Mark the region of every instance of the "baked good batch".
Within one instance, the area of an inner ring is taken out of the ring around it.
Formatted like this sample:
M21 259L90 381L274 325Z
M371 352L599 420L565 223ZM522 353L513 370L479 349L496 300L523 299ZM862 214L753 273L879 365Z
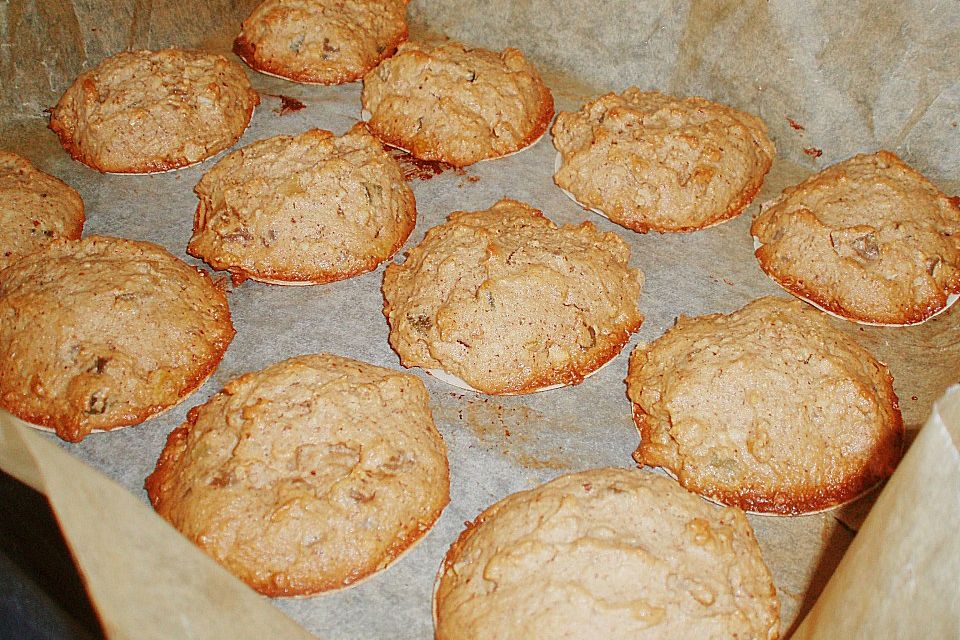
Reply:
M278 284L306 284L330 282L371 270L400 249L415 225L416 210L413 192L404 181L402 169L361 123L339 138L327 131L314 129L296 136L283 135L259 141L228 154L205 174L195 189L200 199L188 252L219 269L227 269L236 274Z
M22 255L38 250L55 238L80 239L84 222L84 206L80 195L66 183L37 169L25 158L13 153L0 150L0 271Z
M788 291L842 317L859 322L894 325L919 323L945 308L951 295L960 294L960 200L947 197L931 182L888 150L869 154L861 154L823 170L798 185L786 189L778 199L764 206L750 229L760 245L755 252L763 270Z
M613 233L601 233L590 223L558 227L537 210L516 200L503 199L486 211L451 213L446 223L430 229L402 264L390 263L383 280L384 312L390 326L389 340L404 366L441 370L488 394L526 394L559 384L575 384L613 358L643 321L636 305L644 277L639 270L628 268L629 250L625 242Z
M904 429L890 373L853 339L833 327L825 316L800 301L769 297L754 301L731 315L712 314L695 318L680 317L674 327L650 344L639 344L631 356L627 384L641 441L634 457L641 464L663 467L676 476L684 487L722 503L757 512L795 514L825 509L855 498L890 475L901 457Z
M187 422L172 432L146 487L154 508L186 536L256 590L271 596L302 595L344 587L390 564L429 530L449 500L449 474L444 443L432 420L426 388L417 377L337 356L322 354L295 357L232 380L208 402L189 411Z
M241 32L234 42L234 52L255 70L298 82L324 84L336 84L356 81L381 61L395 52L397 46L407 38L406 0L264 0L242 24Z
M57 133L63 146L75 159L102 172L131 173L154 173L195 164L234 144L243 133L260 98L252 88L242 67L220 55L199 51L164 49L156 51L121 52L102 61L96 68L82 73L66 91L51 112L49 127Z
M546 130L553 115L553 98L537 71L518 50L510 48L495 52L450 41L435 47L408 42L400 46L396 55L365 76L362 97L363 109L368 112L371 131L387 144L404 149L419 159L444 162L459 167L515 152L537 141Z
M585 104L578 112L560 112L551 130L559 155L554 181L583 207L596 211L633 231L687 232L707 227L739 215L757 194L776 154L764 123L757 117L699 97L680 98L630 87L621 94L609 93Z
M716 507L685 491L669 478L636 470L607 468L566 475L531 490L513 494L483 511L461 534L448 551L440 571L434 599L436 640L475 638L744 638L770 640L779 637L779 604L771 577L746 517L739 509Z
M0 272L0 406L29 423L52 428L65 440L79 441L92 431L137 424L179 402L201 385L216 368L234 334L226 297L205 273L182 262L162 248L151 243L90 235L82 240L55 240Z

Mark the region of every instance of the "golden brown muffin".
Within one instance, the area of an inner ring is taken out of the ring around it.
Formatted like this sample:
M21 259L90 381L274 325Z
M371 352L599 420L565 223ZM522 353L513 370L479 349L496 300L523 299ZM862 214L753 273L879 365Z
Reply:
M919 323L947 307L949 295L960 293L960 199L947 197L928 180L889 151L856 156L815 174L800 184L786 189L777 200L762 207L750 230L760 244L755 253L764 271L786 290L833 313L857 322L898 325Z
M677 477L682 486L719 502L762 513L799 514L825 509L853 499L889 476L900 459L904 432L898 402L888 370L855 341L831 326L823 315L799 301L768 297L760 299L729 315L713 314L695 318L679 317L676 326L650 344L639 344L631 356L627 385L641 442L633 457L641 464L663 467Z
M202 384L218 365L234 334L226 297L204 272L185 264L160 247L150 243L92 235L80 241L57 240L0 271L0 405L23 420L55 429L62 439L77 442L95 429L106 430L138 423L180 402Z
M0 271L21 256L38 250L55 238L80 239L84 222L84 208L82 199L76 191L64 182L35 168L27 159L13 153L0 151Z
M67 90L51 111L50 128L57 133L64 148L77 160L101 172L130 173L154 173L195 164L229 147L241 137L259 100L240 65L212 53L175 49L121 52L105 60L95 69L82 73Z
M202 179L195 189L200 199L188 252L219 269L227 269L235 274L277 284L309 284L330 282L372 270L401 247L416 224L416 208L413 192L404 181L402 169L361 123L341 137L316 128L296 136L283 135L256 142L224 156Z
M434 48L414 43L403 43L395 55L365 76L362 97L363 109L368 112L371 131L387 144L401 148L424 160L444 162L459 167L515 152L537 141L546 130L553 115L553 97L534 68L517 49L508 48L498 53L450 41Z
M432 420L426 388L417 377L337 356L322 354L295 357L233 380L208 402L189 411L187 422L173 431L146 486L154 508L199 547L256 590L270 596L302 595L341 588L387 566L430 529L449 500L449 474L444 443Z
M434 601L436 640L490 639L707 638L774 640L779 636L779 604L772 580L748 521L741 510L710 505L663 476L634 470L607 468L566 475L531 490L513 494L482 512L452 545L440 570Z
M615 356L643 320L636 306L643 280L640 270L628 268L629 248L616 234L598 232L591 222L558 228L539 211L515 200L503 199L486 211L452 213L446 223L429 230L421 243L409 252L404 264L388 264L383 281L384 311L390 326L389 340L404 366L441 370L459 378L472 388L491 394L522 394L559 384L576 384Z
M619 95L610 93L584 105L579 112L560 112L551 131L560 157L553 181L585 208L591 209L634 231L684 232L702 229L739 215L760 189L776 150L767 136L765 124L755 116L697 97L679 98L630 87Z
M264 0L242 24L241 32L234 42L234 52L255 70L302 83L337 84L355 81L396 51L397 46L407 38L406 9L407 0Z

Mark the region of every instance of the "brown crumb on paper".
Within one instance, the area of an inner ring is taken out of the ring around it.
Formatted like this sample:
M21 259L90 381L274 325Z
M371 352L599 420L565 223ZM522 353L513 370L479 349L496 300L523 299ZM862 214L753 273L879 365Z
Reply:
M803 150L805 154L814 158L819 158L824 153L820 148L810 147Z
M451 165L441 162L435 162L418 159L402 149L400 149L390 147L386 148L393 158L397 160L401 167L405 181L420 180L428 180L454 167Z
M281 116L287 115L301 110L305 108L305 104L296 98L280 94L262 94L281 99L281 103L279 107L275 108L274 112Z
M786 118L792 128L799 131L804 131L805 127L796 121L789 117Z

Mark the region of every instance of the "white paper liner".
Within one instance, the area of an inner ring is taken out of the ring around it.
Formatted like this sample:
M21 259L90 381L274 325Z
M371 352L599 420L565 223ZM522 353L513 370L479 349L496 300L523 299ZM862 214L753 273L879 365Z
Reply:
M545 129L537 138L526 145L514 151L505 154L479 160L474 164L504 158L515 155L535 145L543 138L546 133ZM360 120L367 123L372 118L372 114L367 109L361 109ZM415 157L411 151L403 147L386 142L381 141L384 145L401 150ZM423 159L428 162L433 161ZM439 163L444 161L435 161Z
M794 513L763 512L763 511L744 510L745 513L759 516L789 518L800 517L824 513L850 504L858 500L873 491L885 481L885 478L872 485L860 493L845 500L819 509ZM731 506L709 496L689 490L703 499L716 505L724 507ZM677 475L669 469L662 467L655 467L673 479L679 482Z
M486 393L473 387L468 383L460 378L441 369L433 368L428 368L423 370L433 377L452 386L465 390L482 394ZM538 388L533 390L520 393L512 392L493 394L486 395L509 396L524 395L557 389L572 385L568 383L559 383ZM607 367L615 358L615 356L596 369L583 376L584 380L590 377L599 371Z
M244 60L244 61L251 70L257 73L276 78L297 84L313 86L331 86L346 85L362 81L362 76L354 80L346 82L330 82L308 81L295 79L285 76L255 68Z
M866 326L893 327L903 327L920 325L945 312L960 298L960 294L948 294L945 306L933 314L922 320L910 323L888 323L865 321L847 317L827 309L807 297L788 289L764 270L765 274L782 289L793 296L802 300L821 311L833 317ZM756 236L752 236L755 253L763 244Z

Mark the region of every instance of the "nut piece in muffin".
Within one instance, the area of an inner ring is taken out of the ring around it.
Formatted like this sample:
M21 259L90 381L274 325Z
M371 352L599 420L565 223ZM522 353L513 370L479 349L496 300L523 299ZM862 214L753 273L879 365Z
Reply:
M345 587L389 565L430 529L449 500L449 474L445 446L430 414L428 391L417 377L337 356L322 354L295 357L232 380L208 402L190 411L186 422L171 433L154 471L145 482L154 509L212 557L260 593L272 596L305 595Z
M628 268L629 248L616 234L599 232L592 223L558 227L537 210L521 202L503 199L486 211L451 213L447 222L429 230L421 243L408 253L405 263L388 265L383 279L384 311L390 326L389 340L404 366L438 369L457 378L471 388L490 394L515 394L530 393L558 385L577 384L615 356L643 320L636 306L643 280L640 270Z
M296 136L282 135L256 142L224 156L201 180L195 189L200 199L188 252L219 269L227 269L239 276L277 284L314 284L339 280L374 269L403 245L416 223L416 208L413 192L404 181L402 169L361 123L341 137L316 128Z
M400 46L397 54L366 75L362 95L363 109L368 112L371 131L387 144L404 149L419 159L444 162L459 167L513 153L537 141L546 130L553 115L553 98L537 71L518 50L510 48L498 53L450 41L434 48L409 42Z
M710 505L663 476L636 470L606 468L562 476L536 488L514 494L486 509L464 530L448 551L439 573L433 601L436 640L479 638L571 639L620 638L654 639L673 638L731 638L773 640L779 637L779 603L771 577L747 518L739 509Z
M85 218L83 201L78 193L64 182L35 168L27 159L13 153L0 150L0 271L21 256L38 250L55 238L80 239Z
M176 404L198 388L217 367L234 334L226 297L204 272L184 263L159 246L150 243L92 235L82 240L54 240L51 244L16 261L0 273L0 405L18 417L36 425L52 428L65 440L78 442L93 430L106 430L137 424Z
M560 112L551 130L558 153L558 164L553 181L578 203L633 231L688 232L705 228L737 216L752 201L772 163L776 148L767 136L767 128L760 118L699 97L680 98L630 87L621 94L608 93L584 105L579 112Z
M641 442L633 457L641 464L662 467L677 477L684 487L719 502L755 512L790 515L818 511L851 501L890 475L901 457L904 433L901 415L888 370L855 341L831 325L830 320L801 301L764 297L729 315L713 314L694 318L680 317L676 325L652 343L638 345L631 357L627 385Z
M51 113L49 128L57 133L64 148L77 160L101 172L126 173L155 173L195 164L229 147L241 137L260 98L252 88L242 67L220 55L199 51L166 49L155 51L122 52L106 59L96 68L81 74L67 90Z
M234 42L234 52L255 70L301 83L324 84L338 84L356 81L396 50L397 46L407 38L406 9L407 0L264 0L242 24L241 32Z
M960 198L949 198L923 176L888 150L858 155L817 173L798 185L789 188L774 202L764 205L750 228L760 246L754 252L763 270L787 291L841 317L868 324L901 325L920 323L945 308L960 290Z

